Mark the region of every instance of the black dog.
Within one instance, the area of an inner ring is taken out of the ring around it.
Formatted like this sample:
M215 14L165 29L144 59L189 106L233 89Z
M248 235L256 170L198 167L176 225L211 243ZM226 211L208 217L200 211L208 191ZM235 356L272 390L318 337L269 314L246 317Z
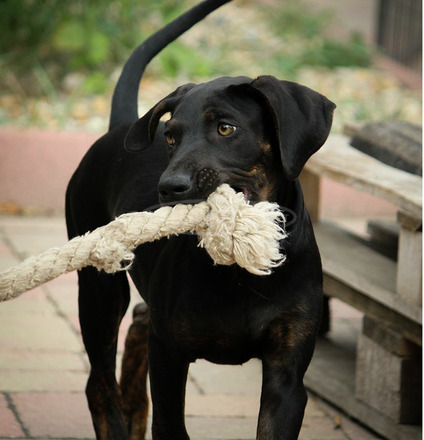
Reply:
M308 158L321 147L328 135L335 106L323 96L301 85L265 76L253 80L246 77L222 78L200 85L189 84L181 87L161 101L140 120L137 116L137 89L145 64L165 45L225 1L207 0L169 25L137 49L127 63L115 91L109 132L92 146L72 178L67 191L67 223L70 238L107 223L122 213L145 210L157 203L204 199L222 182L243 193L250 203L265 200L275 201L295 213L296 219L288 228L289 238L283 243L287 261L268 276L255 276L236 266L214 266L204 249L198 248L196 236L184 235L140 246L130 274L147 305L139 305L134 312L134 321L127 338L120 387L115 380L115 363L118 328L129 302L129 287L125 272L109 275L89 267L79 272L79 301L81 329L92 368L86 390L97 439L143 439L147 416L146 377L148 360L153 406L153 436L155 440L188 439L184 421L185 386L189 364L199 357L220 364L242 364L254 356L263 362L263 380L257 440L296 439L300 430L307 398L303 383L303 377L312 356L321 311L322 281L320 258L297 178ZM172 116L165 124L159 120L167 112Z

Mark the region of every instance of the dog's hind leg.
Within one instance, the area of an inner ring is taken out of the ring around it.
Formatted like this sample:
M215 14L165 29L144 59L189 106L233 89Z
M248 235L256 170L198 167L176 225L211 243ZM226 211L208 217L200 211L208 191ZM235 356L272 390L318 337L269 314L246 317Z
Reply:
M124 413L126 417L129 435L129 440L140 440L144 439L146 430L148 409L148 401L146 385L148 368L148 352L147 347L149 323L149 309L145 303L141 303L135 306L133 313L133 322L128 331L122 365L122 371L120 385L124 401Z
M129 285L125 273L110 275L92 268L86 268L79 272L79 305L80 321L84 344L91 364L91 370L86 389L86 393L96 434L97 440L127 440L128 434L123 409L122 396L115 377L117 339L120 322L128 306L129 300Z

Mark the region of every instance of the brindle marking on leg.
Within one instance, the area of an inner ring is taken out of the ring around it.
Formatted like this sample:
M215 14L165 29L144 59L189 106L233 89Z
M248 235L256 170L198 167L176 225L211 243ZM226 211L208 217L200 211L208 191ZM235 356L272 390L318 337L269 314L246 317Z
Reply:
M148 329L149 321L149 312L148 308L143 302L134 307L133 316L133 322L129 329L125 343L125 349L122 364L122 374L120 384L124 401L124 413L127 419L127 423L129 434L129 440L140 440L144 439L146 430L148 409L148 402L146 384L148 367L147 350Z
M272 358L276 365L284 366L292 355L294 351L301 350L301 348L308 339L312 337L316 329L316 320L309 320L302 317L296 316L296 312L291 313L287 312L282 316L274 321L270 326L268 330L268 338L270 350L273 354Z
M114 428L123 422L123 416L121 411L122 405L122 397L120 389L116 383L112 384L103 378L94 382L90 376L87 385L87 395L90 396L88 402L90 411L91 411L96 434L98 438L108 438L113 434ZM112 414L117 425L111 424L108 418ZM115 402L112 407L108 406L109 401ZM95 388L91 385L95 383Z

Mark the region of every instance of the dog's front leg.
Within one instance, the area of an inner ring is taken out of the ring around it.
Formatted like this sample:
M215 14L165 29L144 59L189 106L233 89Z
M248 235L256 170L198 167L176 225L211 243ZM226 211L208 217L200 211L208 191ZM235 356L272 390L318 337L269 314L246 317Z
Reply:
M299 433L302 423L305 408L307 400L307 395L303 383L303 374L300 378L294 367L281 365L275 360L263 359L263 379L260 410L257 434L257 440L294 440L298 438Z
M122 409L122 396L115 377L117 340L119 325L129 303L129 287L125 272L111 275L100 272L93 268L85 268L78 273L79 279L79 299L80 321L84 344L91 364L91 368L86 390L87 398L96 434L97 440L127 440L128 433Z
M156 337L151 329L149 335L148 349L149 357L149 373L151 389L151 394L153 410L152 431L152 436L153 440L189 440L184 421L185 390L187 378L189 363L178 355L170 350Z
M303 382L303 378L312 356L315 343L315 320L305 321L304 317L294 318L292 313L290 317L276 321L269 328L268 337L264 344L264 350L262 355L263 375L261 402L257 434L257 440L297 440L300 431L307 401L307 394Z

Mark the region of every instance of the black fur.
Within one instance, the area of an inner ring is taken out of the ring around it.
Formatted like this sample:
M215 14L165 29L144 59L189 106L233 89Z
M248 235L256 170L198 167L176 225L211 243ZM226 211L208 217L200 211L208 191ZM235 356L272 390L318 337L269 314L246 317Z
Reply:
M81 330L91 366L87 395L98 439L116 439L143 438L147 408L145 381L148 358L153 406L153 439L189 439L184 422L184 391L189 364L199 358L222 364L241 364L255 356L263 361L263 381L257 438L262 440L297 439L307 399L303 383L303 377L312 355L321 312L322 280L320 257L297 177L306 161L324 142L330 130L334 104L321 95L301 85L264 76L254 80L246 77L222 78L203 84L182 86L161 101L142 118L136 121L134 107L139 78L144 67L135 63L133 55L130 67L125 68L113 101L111 130L93 145L72 177L67 193L66 212L69 237L79 235L107 223L122 213L146 210L159 203L204 199L220 184L224 182L241 191L251 203L263 200L275 201L295 215L288 228L289 238L283 243L287 261L268 276L255 276L236 266L214 266L205 250L197 247L197 237L184 235L139 246L130 275L148 307L139 307L128 336L120 388L115 379L116 340L120 322L128 306L129 288L125 272L111 275L88 268L79 272L79 299ZM212 9L225 2L209 1L198 6ZM152 38L153 54L165 45ZM159 119L169 111L172 118L165 123ZM130 97L126 88L127 76L132 82ZM125 100L131 100L130 111L124 111ZM178 25L171 35L181 33Z

